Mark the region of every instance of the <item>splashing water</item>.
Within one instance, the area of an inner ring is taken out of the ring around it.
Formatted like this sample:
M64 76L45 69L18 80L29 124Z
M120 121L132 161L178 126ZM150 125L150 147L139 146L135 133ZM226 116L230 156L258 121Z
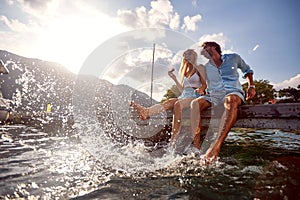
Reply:
M80 125L75 125L78 129L78 134L81 140L85 147L94 157L102 165L114 171L121 171L125 173L130 176L136 174L153 172L160 169L165 168L173 163L175 159L180 159L180 155L176 155L171 151L165 151L165 149L160 149L161 153L160 157L151 156L147 146L145 146L144 141L138 140L134 141L130 141L124 144L121 144L115 141L104 133L98 123L92 124L87 122L88 126L83 125L81 122ZM121 134L116 132L112 134Z

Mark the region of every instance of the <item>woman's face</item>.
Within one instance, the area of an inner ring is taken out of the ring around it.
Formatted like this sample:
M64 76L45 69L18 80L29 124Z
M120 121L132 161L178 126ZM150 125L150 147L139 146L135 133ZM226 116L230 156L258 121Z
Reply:
M190 63L195 63L195 58L196 60L195 53L191 50L187 50L189 51L184 52L183 56L186 61Z

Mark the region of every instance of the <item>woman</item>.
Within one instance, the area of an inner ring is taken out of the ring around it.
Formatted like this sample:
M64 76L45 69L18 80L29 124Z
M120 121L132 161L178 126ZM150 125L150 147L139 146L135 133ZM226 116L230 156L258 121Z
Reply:
M154 105L150 107L144 107L132 101L130 104L137 112L140 118L144 120L151 116L167 110L173 110L172 133L170 141L172 145L177 139L180 128L180 124L183 109L190 107L191 101L203 94L206 88L206 78L204 66L202 65L197 66L197 53L191 49L187 49L183 54L183 58L179 72L179 76L181 77L181 81L179 82L173 72L174 70L169 71L168 74L174 81L181 94L178 98L172 98L162 103Z

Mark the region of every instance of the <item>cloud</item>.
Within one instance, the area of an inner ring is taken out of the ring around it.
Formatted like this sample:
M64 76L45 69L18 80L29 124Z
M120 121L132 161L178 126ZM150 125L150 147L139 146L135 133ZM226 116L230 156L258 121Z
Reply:
M180 15L176 12L175 12L171 3L169 0L155 0L150 3L151 9L150 7L149 12L144 6L138 7L132 10L118 10L117 14L120 22L132 28L144 28L146 27L165 28L167 27L173 30L179 29L180 23ZM187 31L196 31L196 23L202 19L200 15L190 17L188 16L184 17L184 23L181 28Z
M286 80L280 83L271 83L271 85L273 85L276 90L280 90L281 89L290 87L297 88L298 86L299 84L300 86L300 74L295 75L297 76L291 78L288 80Z
M47 8L48 1L49 2L53 1L51 0L21 0L20 2L25 4L34 9L42 9Z
M171 5L170 1L162 0L158 0L156 1L152 1L151 4L151 9L149 12L149 17L150 25L152 26L158 23L159 24L165 25L169 24L170 20L173 16L174 12L173 10L173 6Z
M109 81L114 84L125 84L130 86L136 89L144 92L150 94L151 77L152 67L152 57L153 49L147 48L141 48L126 53L116 59L111 63L107 67L101 78L105 79ZM153 73L154 81L154 86L153 91L157 94L153 94L156 100L160 100L165 93L174 83L172 79L166 74L170 68L170 66L174 66L175 70L179 69L181 61L175 53L167 49L162 46L158 45L156 48L155 52L154 75ZM177 62L173 62L176 57Z
M0 37L6 39L1 42L1 48L8 50L26 57L35 57L46 60L50 60L62 64L67 67L72 71L77 73L88 54L104 41L129 29L123 25L115 18L102 13L91 4L87 4L83 1L65 1L54 0L46 1L43 5L36 1L15 1L11 8L16 12L20 12L23 18L21 22L17 19L2 15L0 18L0 23L4 24L6 29L0 30ZM109 24L109 28L105 28L105 24Z
M182 29L186 31L195 31L196 29L196 23L201 20L201 16L199 15L195 15L197 16L190 17L188 16L184 17L184 23L181 28Z
M119 21L123 24L127 25L127 26L135 28L136 27L146 27L148 26L148 22L140 19L145 18L147 18L147 14L148 15L145 7L141 6L143 7L136 8L134 11L128 10L118 10L117 12L118 18L119 16Z
M15 19L9 19L5 16L4 15L0 15L0 22L1 22L8 28L10 29L8 30L19 32L25 31L29 30L28 26L25 24L20 22L19 20Z
M173 30L174 30L178 28L180 23L180 15L177 13L173 14L175 15L170 19L169 27Z
M228 40L224 34L222 33L216 33L214 34L206 34L201 36L198 40L197 46L193 48L196 48L194 49L198 50L204 42L211 41L217 42L221 47L222 51L222 53L230 53L233 51L226 49L225 50L225 46ZM198 63L206 63L207 61L207 59L203 56L198 56Z
M9 5L13 5L14 3L14 1L12 0L6 0L7 4Z
M143 83L145 79L144 75L150 76L145 74L146 71L150 72L150 68L152 64L153 52L153 48L141 48L130 51L114 60L108 67L108 71L105 76L110 82L116 83L111 80L118 80L115 74L118 74L118 77L130 76L141 83ZM162 69L168 70L169 66L173 66L179 69L180 61L178 58L176 63L173 58L179 57L170 50L163 47L164 46L157 45L155 51L155 57L154 64L157 68ZM166 76L166 73L162 73L158 70L155 76L158 79Z
M133 28L141 28L150 27L163 28L167 26L171 28L172 29L177 29L179 25L179 14L173 11L173 7L170 2L171 1L162 0L158 0L156 1L152 1L151 4L151 8L148 12L147 10L144 6L138 7L133 10L119 10L118 9L117 14L121 23Z
M203 42L209 41L213 41L218 43L221 47L223 50L225 47L225 46L227 39L224 35L223 33L216 33L214 34L208 34L204 35L199 38L199 42L200 46Z
M29 56L33 57L33 55L29 55L28 52L30 52L31 44L32 46L35 42L34 40L39 37L38 36L40 31L39 24L34 21L30 21L27 23L23 23L21 22L17 19L11 19L6 16L2 15L0 15L0 23L4 28L0 28L0 38L2 38L1 44L1 48L2 48L9 51L20 54L24 56ZM30 45L27 44L30 43Z
M62 1L58 0L16 0L12 5L16 7L20 8L22 14L25 13L27 14L27 18L31 20L39 20L43 19L44 20L50 17L50 18L54 15L61 11L60 8L62 4ZM73 5L72 4L68 4L71 5Z
M101 12L99 10L95 4L87 3L81 0L66 1L56 0L47 0L43 1L37 0L19 0L15 1L7 0L7 3L13 12L19 12L21 16L0 15L0 37L6 39L1 42L1 48L8 50L26 57L35 57L46 60L57 62L67 67L72 71L77 73L87 56L91 52L99 45L108 39L118 34L126 32L131 28L141 28L146 27L161 28L152 33L147 32L149 39L164 37L168 27L172 30L180 29L180 16L175 10L170 0L155 0L151 1L149 9L143 6L137 7L131 10L118 10L117 16L112 17ZM185 21L185 30L192 30L196 29L196 22L202 17L198 16L187 17ZM136 38L141 37L141 34Z

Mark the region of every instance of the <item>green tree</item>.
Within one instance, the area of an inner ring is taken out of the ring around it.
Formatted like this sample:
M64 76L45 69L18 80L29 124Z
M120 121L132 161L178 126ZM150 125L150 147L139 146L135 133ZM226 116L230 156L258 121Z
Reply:
M269 101L274 99L274 97L275 89L273 89L273 85L269 84L269 81L267 80L258 80L260 81L254 80L254 82L256 89L256 96L250 100L247 100L246 104L261 104L268 103ZM248 85L247 83L246 83L242 85L245 92L247 91Z
M279 97L288 97L287 99L280 101L283 102L298 102L298 101L300 97L300 91L298 88L298 90L295 88L289 87L287 88L286 88L279 90ZM298 87L299 88L299 84Z
M163 97L161 101L162 102L163 102L171 98L176 98L180 95L180 91L178 89L176 85L174 85L169 89L168 89L166 93Z

